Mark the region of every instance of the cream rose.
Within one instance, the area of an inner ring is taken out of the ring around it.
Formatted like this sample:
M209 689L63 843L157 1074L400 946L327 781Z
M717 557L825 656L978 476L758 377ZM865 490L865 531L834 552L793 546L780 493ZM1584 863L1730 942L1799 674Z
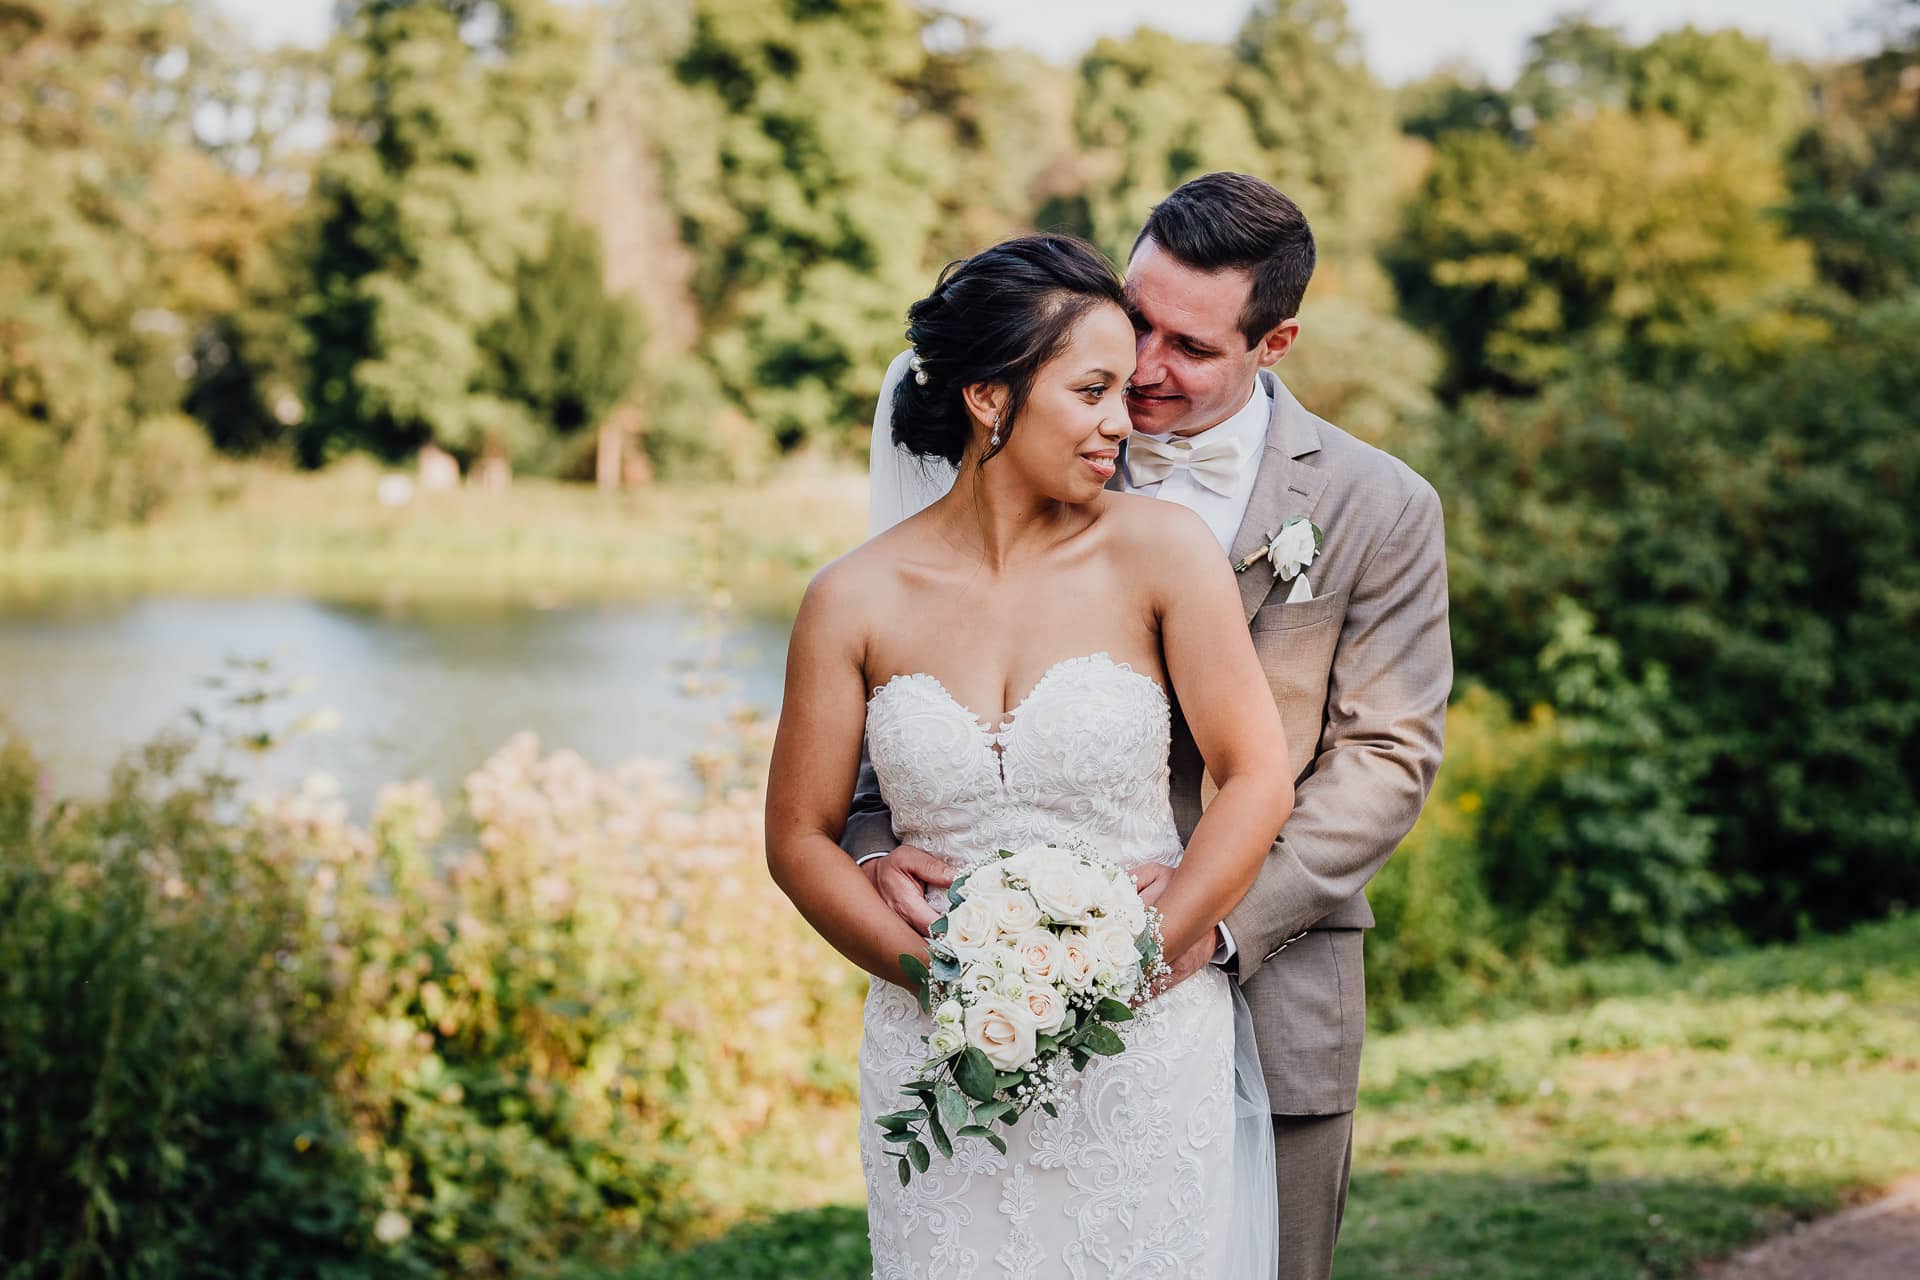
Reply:
M1027 986L1023 994L1023 1000L1026 1010L1034 1022L1036 1031L1041 1034L1053 1034L1063 1025L1068 1009L1067 1003L1051 985L1036 984Z
M1000 860L998 864L1003 876L1024 878L1049 857L1053 851L1044 846L1036 846L1012 852L1008 857Z
M1029 881L1034 902L1045 916L1059 924L1080 924L1086 921L1097 899L1094 881L1078 866L1063 858L1035 869Z
M1005 881L1005 869L1004 862L996 860L982 864L970 872L961 891L963 895L970 897L978 893L988 892L1002 888Z
M1023 1002L989 998L966 1009L965 1035L968 1043L982 1051L997 1071L1018 1071L1034 1058L1036 1048L1036 1027Z
M1028 892L1007 888L997 892L989 905L1001 936L1012 939L1018 938L1039 926L1041 921L1041 912Z
M1062 948L1058 936L1046 929L1035 927L1015 938L1014 945L1026 976L1040 982L1050 983L1057 977Z
M1109 887L1102 900L1102 909L1107 918L1116 921L1131 934L1136 936L1147 926L1146 910L1130 877L1117 877Z
M1060 935L1061 951L1059 969L1059 977L1073 993L1082 993L1091 989L1094 983L1097 964L1095 946L1085 934L1077 930L1070 930Z
M993 940L995 932L995 921L989 904L978 897L970 897L947 913L947 930L944 937L948 944L960 952L975 952Z
M1135 945L1135 934L1129 933L1117 922L1103 922L1090 932L1089 937L1094 949L1096 963L1106 965L1123 974L1137 967L1139 963L1139 954Z
M929 1061L942 1061L961 1051L966 1045L965 1033L959 1025L944 1025L937 1028L928 1040L928 1051Z

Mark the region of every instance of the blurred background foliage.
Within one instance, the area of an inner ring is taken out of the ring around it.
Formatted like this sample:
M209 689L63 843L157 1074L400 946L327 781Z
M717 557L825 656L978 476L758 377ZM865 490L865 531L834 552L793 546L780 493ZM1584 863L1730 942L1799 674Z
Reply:
M770 471L804 487L864 451L866 423L905 308L943 262L1034 226L1078 231L1122 259L1149 205L1183 179L1220 167L1260 174L1294 195L1322 248L1303 336L1279 372L1308 405L1433 481L1446 505L1457 678L1446 759L1432 802L1372 890L1379 927L1368 937L1372 1016L1385 1027L1562 990L1568 967L1702 956L1897 917L1920 899L1920 2L1873 10L1876 47L1849 60L1789 60L1751 35L1683 28L1636 40L1588 15L1541 29L1511 84L1463 68L1393 88L1370 72L1340 0L1256 4L1221 45L1146 30L1097 42L1074 66L987 46L969 20L901 0L347 0L325 48L259 50L201 0L7 0L0 4L0 539L10 557L266 505L275 540L326 527L367 560L357 525L341 533L338 490L296 488L307 470L359 484L432 444L468 469L581 480L595 471L596 434L627 423L670 521L730 504L721 543L741 559L769 535L800 579L844 542L848 524L768 501ZM848 1115L857 995L760 879L750 764L708 794L680 801L641 775L599 775L516 742L482 770L450 825L419 789L399 790L357 828L323 796L243 812L229 790L188 770L183 746L129 764L104 801L55 798L21 746L0 762L0 1250L14 1277L58 1272L50 1241L93 1259L93 1272L210 1275L207 1250L249 1249L230 1274L528 1273L675 1245L755 1208L857 1195L831 1178L795 1184L794 1170L853 1172ZM559 521L560 497L464 511L469 526ZM857 1268L839 1243L767 1245ZM653 573L590 547L588 556L655 588ZM258 510L221 543L267 541Z

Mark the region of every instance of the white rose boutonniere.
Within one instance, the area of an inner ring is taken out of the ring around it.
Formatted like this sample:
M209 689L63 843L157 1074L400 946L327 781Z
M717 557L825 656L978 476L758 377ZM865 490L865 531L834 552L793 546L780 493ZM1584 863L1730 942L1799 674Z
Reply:
M1295 582L1287 598L1287 603L1304 602L1313 599L1312 588L1304 571L1318 557L1324 542L1324 532L1304 516L1293 516L1284 521L1278 530L1268 532L1266 542L1233 566L1235 573L1243 573L1263 559L1269 563L1277 580Z

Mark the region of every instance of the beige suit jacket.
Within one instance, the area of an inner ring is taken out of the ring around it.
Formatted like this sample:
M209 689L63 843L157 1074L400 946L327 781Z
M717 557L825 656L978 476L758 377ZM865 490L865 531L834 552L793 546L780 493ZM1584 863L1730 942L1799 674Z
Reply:
M1270 371L1260 373L1274 406L1252 494L1230 554L1237 563L1288 517L1306 515L1325 532L1322 552L1308 571L1315 598L1291 605L1264 561L1238 577L1245 616L1285 727L1296 780L1296 806L1252 889L1225 922L1238 948L1232 964L1250 1005L1272 1107L1278 1114L1335 1114L1354 1109L1365 1014L1360 932L1375 923L1363 888L1413 825L1438 770L1452 669L1441 507L1433 488L1403 463L1308 412ZM1181 838L1188 839L1212 790L1190 732L1175 706L1172 750L1172 802ZM842 844L853 856L897 845L872 770L865 763Z

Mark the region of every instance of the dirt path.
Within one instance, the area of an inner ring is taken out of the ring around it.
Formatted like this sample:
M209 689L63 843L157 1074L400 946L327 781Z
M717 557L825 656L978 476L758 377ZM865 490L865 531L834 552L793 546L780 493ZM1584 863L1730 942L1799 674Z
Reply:
M1807 1225L1791 1233L1769 1240L1702 1274L1701 1280L1913 1280L1920 1275L1920 1174L1897 1183L1885 1197Z

